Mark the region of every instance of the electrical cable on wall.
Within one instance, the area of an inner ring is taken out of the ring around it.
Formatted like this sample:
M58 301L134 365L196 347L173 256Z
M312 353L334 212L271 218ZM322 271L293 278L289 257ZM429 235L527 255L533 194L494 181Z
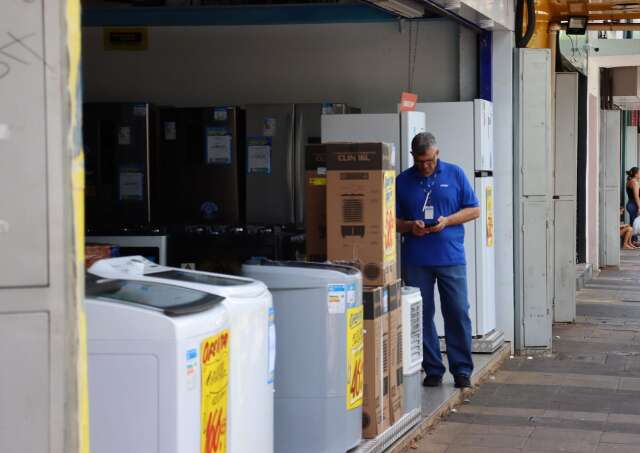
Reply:
M516 45L518 48L522 48L526 47L533 36L535 30L536 18L535 4L533 0L518 0L516 6L516 21L515 25ZM523 16L525 1L527 8L527 28L523 36L523 24L524 20Z
M418 45L420 21L410 21L409 24L409 46L408 77L408 91L413 92L414 85L415 79L415 73Z

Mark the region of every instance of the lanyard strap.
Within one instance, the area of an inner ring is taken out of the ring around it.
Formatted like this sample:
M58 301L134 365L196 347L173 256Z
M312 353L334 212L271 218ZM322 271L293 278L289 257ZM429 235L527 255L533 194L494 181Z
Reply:
M427 193L425 189L426 197L425 195L425 200L423 206L423 211L426 211L427 205L428 207L428 202L432 192L432 190L429 190Z

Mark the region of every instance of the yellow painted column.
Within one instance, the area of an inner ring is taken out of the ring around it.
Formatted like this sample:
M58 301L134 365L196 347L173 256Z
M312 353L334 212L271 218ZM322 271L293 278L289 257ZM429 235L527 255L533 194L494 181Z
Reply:
M75 304L77 312L77 351L78 355L77 372L78 392L77 396L78 430L78 453L89 453L90 449L89 434L89 415L87 347L86 318L84 308L84 241L84 158L82 144L82 125L81 60L81 9L80 0L66 0L66 21L67 45L69 68L67 86L69 99L70 119L67 140L69 154L72 158L71 163L73 222L73 241L72 260L75 271Z
M535 31L527 46L529 48L550 48L549 35L548 31L551 18L551 9L550 0L535 0L536 19ZM525 19L526 17L526 8L525 10ZM533 0L526 0L529 1L535 1Z

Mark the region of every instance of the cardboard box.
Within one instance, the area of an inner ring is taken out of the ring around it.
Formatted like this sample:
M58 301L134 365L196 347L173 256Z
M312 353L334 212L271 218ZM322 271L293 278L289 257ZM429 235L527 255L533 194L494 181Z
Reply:
M343 144L327 144L327 252L329 260L354 261L363 274L363 284L367 286L385 286L397 280L396 262L395 171L393 166L395 150L392 145L380 143L363 143Z
M326 195L327 173L326 161L327 153L327 146L319 144L307 145L305 164L306 168L305 177L305 226L306 248L307 259L311 261L325 261L327 257L326 226Z
M375 438L390 426L389 393L389 368L388 351L389 347L388 324L388 315L384 310L384 300L385 288L381 287L365 288L363 294L364 316L364 386L363 409L363 438Z
M389 402L391 417L391 424L395 423L401 418L404 413L403 407L404 395L403 376L402 343L402 327L401 290L401 280L398 280L387 287L389 302L389 311L388 315L389 327L390 372L390 379Z

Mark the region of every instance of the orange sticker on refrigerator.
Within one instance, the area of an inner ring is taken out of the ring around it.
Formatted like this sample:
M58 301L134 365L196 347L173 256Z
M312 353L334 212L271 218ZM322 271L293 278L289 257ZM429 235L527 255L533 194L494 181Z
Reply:
M201 372L201 453L225 453L227 441L227 417L229 374L229 329L225 330L204 340L200 345Z
M493 190L492 186L487 186L486 189L486 241L487 247L493 247L494 243L494 223L493 200Z
M363 372L364 358L363 305L349 307L347 314L347 384L347 393L346 406L347 410L351 410L360 407L363 401L364 385Z

